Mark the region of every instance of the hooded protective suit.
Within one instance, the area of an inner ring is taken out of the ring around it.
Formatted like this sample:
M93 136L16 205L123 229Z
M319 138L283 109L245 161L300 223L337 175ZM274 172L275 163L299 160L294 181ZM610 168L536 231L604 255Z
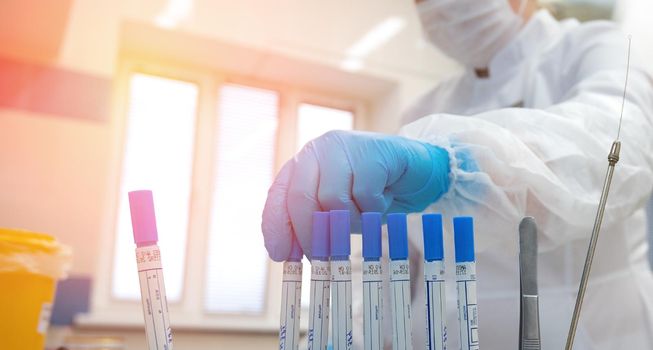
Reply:
M517 348L519 309L518 239L517 228L522 215L534 215L539 225L539 265L540 305L543 349L563 349L605 173L609 148L616 135L625 75L627 40L614 24L606 22L555 21L547 11L538 11L514 38L490 60L488 79L477 78L472 69L441 84L421 98L407 113L401 135L443 147L450 152L452 181L448 192L428 210L445 214L445 223L454 215L474 215L476 222L476 235L480 344L483 349ZM646 220L644 207L653 187L653 90L650 77L635 64L631 68L623 120L621 161L617 164L574 349L653 349L653 277L647 263ZM424 342L424 285L414 282L414 346L421 347ZM448 294L449 348L458 349L455 284L450 282ZM453 271L453 246L449 226L445 251L449 273ZM420 235L411 235L415 247L421 247ZM424 265L414 256L412 268L417 269ZM461 159L473 158L474 166L465 166ZM422 270L414 272L420 282Z

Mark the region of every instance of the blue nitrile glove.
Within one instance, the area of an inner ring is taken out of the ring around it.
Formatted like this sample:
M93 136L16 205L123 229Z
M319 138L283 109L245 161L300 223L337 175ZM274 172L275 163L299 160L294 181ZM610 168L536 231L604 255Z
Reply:
M310 142L292 159L285 164L277 176L269 191L263 214L262 229L266 248L271 258L276 261L284 261L289 253L293 235L297 238L306 255L310 258L312 217L313 211L326 211L336 209L350 210L353 232L358 231L360 226L360 213L368 211L387 212L420 212L448 191L450 170L448 151L438 147L402 137L363 132L331 131Z

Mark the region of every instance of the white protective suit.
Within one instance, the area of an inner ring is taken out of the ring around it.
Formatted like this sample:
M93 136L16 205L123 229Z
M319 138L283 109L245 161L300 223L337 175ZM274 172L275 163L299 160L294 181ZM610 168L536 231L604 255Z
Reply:
M489 66L490 78L477 78L472 70L441 84L423 97L409 111L401 135L439 145L449 150L452 160L452 182L449 192L428 210L445 214L445 250L448 272L448 348L458 349L458 337L451 216L470 215L475 217L476 235L480 344L482 349L516 349L518 337L519 284L518 265L518 223L524 215L535 216L539 226L539 276L542 349L563 350L607 164L607 154L616 135L624 81L627 46L626 37L610 22L594 22L580 24L574 20L558 22L542 9L534 15L517 36L493 58ZM621 160L617 164L574 349L653 349L653 276L648 266L644 206L653 189L653 90L650 77L635 65L631 67L628 91L623 120ZM425 343L423 262L413 254L413 346L422 349ZM472 158L479 171L466 171L459 160ZM421 252L421 231L413 230L410 237Z

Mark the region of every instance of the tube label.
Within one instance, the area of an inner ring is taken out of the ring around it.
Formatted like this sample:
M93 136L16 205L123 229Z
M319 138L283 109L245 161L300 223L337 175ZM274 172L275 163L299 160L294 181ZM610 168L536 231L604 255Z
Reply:
M146 337L149 350L173 350L172 335L169 319L169 313L166 296L161 261L160 251L158 245L150 245L152 246L136 247L136 260L139 277L141 293L146 330Z
M426 288L426 315L427 327L426 348L429 350L446 350L447 335L446 318L445 276L444 261L433 261L431 262L425 262L424 269L424 273Z
M299 347L300 323L301 305L301 288L302 272L303 266L301 262L287 262L283 263L282 300L280 320L279 345L279 350L297 350Z
M309 350L326 350L328 343L329 324L330 294L331 273L330 262L326 261L314 260L311 264L311 281L310 285L311 291L311 297L309 309L308 349Z
M478 318L476 284L475 262L463 262L456 264L456 274L458 298L458 317L460 325L461 350L479 350L478 323Z
M383 282L382 267L380 262L373 262L363 261L363 293L364 315L364 350L383 349L383 301L382 294L383 290L382 286Z
M333 350L348 350L352 348L353 344L352 319L352 296L351 273L351 264L349 260L331 261L332 282L331 287L333 308L332 309L332 328L333 334L332 338L333 346Z
M408 260L396 260L390 262L391 298L393 333L393 349L403 349L412 350L412 331L411 308L410 273Z

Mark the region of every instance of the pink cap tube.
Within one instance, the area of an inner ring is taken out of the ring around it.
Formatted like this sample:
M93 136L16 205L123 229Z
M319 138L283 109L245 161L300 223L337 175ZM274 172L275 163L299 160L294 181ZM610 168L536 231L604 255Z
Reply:
M145 243L154 243L158 241L158 237L156 223L153 200L152 191L148 190L131 191L128 194L130 206L134 240L137 246L141 246Z

